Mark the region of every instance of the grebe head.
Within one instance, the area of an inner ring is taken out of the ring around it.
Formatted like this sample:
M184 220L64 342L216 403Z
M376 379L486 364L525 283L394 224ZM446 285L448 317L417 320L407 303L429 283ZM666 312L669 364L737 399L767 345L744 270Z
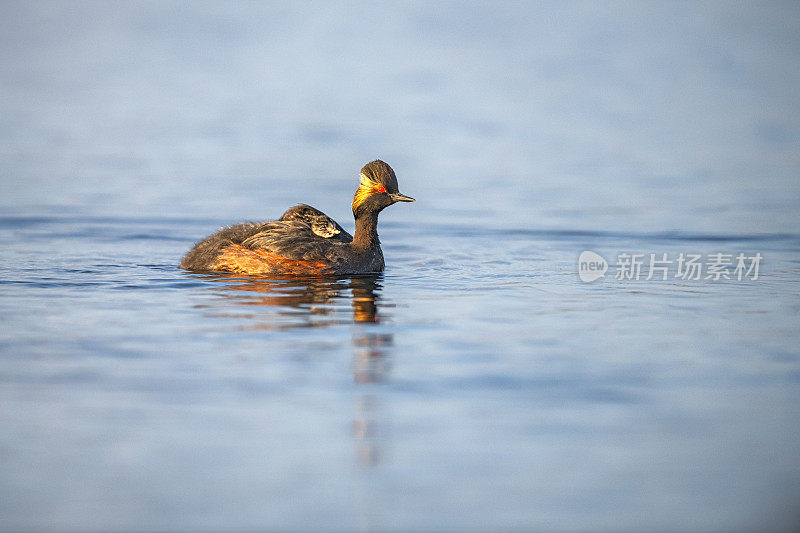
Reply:
M376 160L367 164L361 169L359 186L354 196L352 207L354 215L357 219L361 214L369 212L378 212L396 202L414 202L413 198L404 195L399 192L396 176L391 167L381 160Z
M325 238L330 238L340 233L340 231L336 226L334 222L326 216L315 216L310 219L311 227L313 232L318 235Z
M330 238L340 233L340 230L332 219L315 209L305 204L299 204L289 209L283 214L279 220L286 221L294 220L306 222L310 225L313 232L318 235L325 238Z

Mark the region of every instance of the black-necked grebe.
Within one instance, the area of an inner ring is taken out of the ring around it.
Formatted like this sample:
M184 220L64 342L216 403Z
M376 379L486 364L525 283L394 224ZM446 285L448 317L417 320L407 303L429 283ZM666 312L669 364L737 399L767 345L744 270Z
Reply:
M397 202L411 202L415 200L400 193L394 171L383 161L375 160L362 167L359 186L353 198L352 207L355 220L355 233L352 237L334 221L315 208L301 204L290 209L277 221L239 224L227 227L197 243L181 261L180 268L197 271L214 271L250 274L352 274L381 272L384 268L384 261L377 232L377 219L380 211Z
M294 220L306 222L310 225L312 230L315 234L324 238L335 238L342 242L352 242L353 237L348 233L337 223L332 219L317 209L305 204L298 204L285 212L278 220L283 221L287 221Z

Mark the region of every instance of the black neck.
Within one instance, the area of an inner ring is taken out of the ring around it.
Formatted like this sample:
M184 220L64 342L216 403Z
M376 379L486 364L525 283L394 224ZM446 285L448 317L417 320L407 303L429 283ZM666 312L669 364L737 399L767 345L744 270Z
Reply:
M358 214L355 220L355 231L352 243L353 248L361 250L365 250L375 246L379 245L377 226L378 212L367 212Z

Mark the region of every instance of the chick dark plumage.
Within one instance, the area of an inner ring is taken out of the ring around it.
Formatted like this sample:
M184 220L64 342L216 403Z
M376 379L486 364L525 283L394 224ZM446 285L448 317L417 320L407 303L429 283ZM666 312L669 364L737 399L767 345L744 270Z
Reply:
M342 242L352 242L352 236L348 233L337 223L332 219L317 209L305 204L298 204L285 212L278 220L285 221L289 221L293 220L306 222L310 224L312 230L315 234L324 238L334 238Z
M377 232L378 212L394 203L415 201L399 192L395 173L385 162L377 160L369 163L361 169L359 186L353 198L352 207L355 223L355 232L353 237L329 217L315 208L301 204L287 210L278 221L238 224L224 228L199 242L181 261L180 267L189 270L231 272L247 274L298 274L311 275L372 273L383 271L385 264Z

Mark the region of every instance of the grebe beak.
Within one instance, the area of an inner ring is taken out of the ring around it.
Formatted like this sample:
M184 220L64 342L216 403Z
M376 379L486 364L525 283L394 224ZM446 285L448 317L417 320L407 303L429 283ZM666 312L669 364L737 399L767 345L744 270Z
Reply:
M414 202L415 200L414 198L407 196L404 195L398 192L396 193L390 193L389 196L393 201L394 202Z

